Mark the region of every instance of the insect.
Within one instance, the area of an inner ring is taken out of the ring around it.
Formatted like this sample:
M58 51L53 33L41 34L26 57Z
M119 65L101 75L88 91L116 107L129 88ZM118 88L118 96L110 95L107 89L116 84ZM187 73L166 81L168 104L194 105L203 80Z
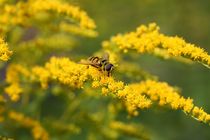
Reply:
M108 76L110 76L113 69L114 69L114 65L109 62L109 55L110 54L106 53L102 56L104 57L92 56L90 57L86 60L82 60L78 63L86 65L90 65L98 69L99 70L104 72L107 73Z

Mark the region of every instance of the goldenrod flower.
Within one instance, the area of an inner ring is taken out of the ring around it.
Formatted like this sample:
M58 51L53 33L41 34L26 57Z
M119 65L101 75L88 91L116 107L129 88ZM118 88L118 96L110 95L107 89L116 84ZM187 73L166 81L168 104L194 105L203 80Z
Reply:
M194 107L192 111L192 114L194 118L202 122L209 123L210 121L210 115L205 112L202 108Z
M1 9L0 22L0 23L2 27L0 27L1 28L6 29L6 31L9 27L7 26L14 25L25 25L29 22L25 22L27 21L27 17L29 16L28 11L29 5L25 3L21 2L17 2L17 4L15 5L11 5L5 4L3 8Z
M175 88L170 87L167 83L163 82L158 82L150 80L145 80L147 81L141 82L138 84L131 84L130 86L137 90L139 94L144 94L149 97L152 101L158 101L160 106L165 105L170 105L172 109L184 109L185 106L185 112L190 112L193 107L192 100L190 99L185 99L178 94L174 89Z
M141 90L131 87L133 86L127 85L129 86L125 86L123 90L118 91L117 96L121 99L125 100L125 104L129 113L135 116L138 115L137 109L139 108L141 109L145 108L149 108L150 107L152 103L150 99L148 99L145 95L141 95Z
M77 88L83 88L84 82L88 80L92 80L92 88L101 88L104 95L108 95L112 93L116 97L124 101L129 113L136 115L138 114L137 109L141 109L148 108L152 105L153 102L158 102L160 106L166 105L170 105L171 109L179 109L204 122L209 122L210 116L202 110L196 111L196 107L193 103L193 100L189 98L185 98L179 95L175 89L164 82L159 82L152 80L148 80L135 84L126 85L121 81L117 81L112 77L107 77L101 72L95 68L90 66L89 67L79 64L75 63L67 58L60 58L52 57L48 63L46 63L45 67L34 67L33 72L43 85L47 86L47 81L53 80L57 80L61 83Z
M20 97L20 92L21 94L23 90L22 89L19 84L13 83L15 84L12 84L9 86L5 88L5 92L8 94L12 101L18 101Z
M43 128L39 122L23 115L24 114L20 113L14 111L10 111L9 114L9 118L17 122L23 126L29 128L31 128L31 131L35 140L48 140L49 138L49 136L45 129Z
M69 3L62 2L58 0L30 0L26 2L19 2L18 1L16 5L5 5L1 11L0 20L0 24L5 25L3 26L12 25L27 25L31 24L28 20L35 18L37 14L43 12L47 11L51 11L57 13L61 15L65 15L71 19L71 21L75 22L75 21L79 23L80 27L86 29L94 29L97 27L92 19L88 17L87 13L79 8L79 7L68 4Z
M136 84L129 85L138 91L140 91L139 94L144 94L150 98L153 102L157 102L156 101L162 106L163 105L170 105L172 109L180 109L182 110L194 118L202 122L209 123L210 121L210 115L205 112L202 108L199 109L198 107L193 104L193 100L189 98L186 99L178 94L174 89L175 88L170 87L167 83L163 82L158 82L150 80L149 80Z
M12 54L12 51L9 51L8 46L0 36L0 59L4 61L7 61Z
M9 86L5 88L5 92L8 94L12 101L18 101L20 97L20 92L21 94L23 90L22 89L20 85L20 79L19 81L20 74L24 75L25 76L29 76L30 74L28 70L22 66L17 64L10 64L7 69L6 77L6 81L9 85Z
M185 42L182 38L176 36L174 37L164 35L159 32L159 28L155 23L151 23L147 28L144 24L136 29L136 31L125 34L119 34L116 36L112 37L110 41L106 41L102 43L105 48L109 48L111 46L116 46L121 50L122 50L127 53L128 49L133 49L140 53L150 53L156 55L156 54L161 55L165 58L169 58L172 56L176 56L188 58L192 60L192 61L196 61L206 65L210 66L210 56L201 48L190 43ZM161 53L159 52L160 50L159 49L165 50L166 51L161 51Z
M34 74L38 76L42 83L45 83L45 87L46 85L46 81L48 81L48 78L51 79L59 80L61 83L74 87L80 88L82 87L85 80L87 80L87 76L88 74L86 71L86 66L80 65L75 63L71 61L67 58L58 59L54 57L52 57L49 63L46 63L45 68L37 67L35 67L32 71ZM41 75L43 74L44 76ZM47 76L48 75L50 76Z
M109 93L113 93L119 98L125 101L125 102L129 102L132 107L136 109L137 108L147 108L151 105L151 101L148 99L143 95L138 95L138 92L134 89L128 86L125 86L123 82L119 81L115 81L112 77L108 77L104 75L104 74L93 67L88 67L87 69L87 66L75 63L67 58L59 58L51 57L50 62L46 63L45 67L37 67L33 68L32 72L36 75L42 84L46 86L46 82L52 80L57 80L62 83L76 88L83 88L84 82L91 78L93 80L92 87L95 88L101 87L102 89L102 93L106 95Z
M33 68L33 72L35 75L39 75L39 79L41 82L42 89L43 88L47 88L48 86L48 80L50 76L50 73L46 70L43 68L39 67L35 67Z
M86 12L81 10L80 9L79 7L70 5L71 4L64 3L58 0L31 0L31 9L33 13L34 13L45 10L50 10L56 12L60 14L64 14L80 22L80 26L86 28L90 29L94 29L96 26L93 20L88 17Z

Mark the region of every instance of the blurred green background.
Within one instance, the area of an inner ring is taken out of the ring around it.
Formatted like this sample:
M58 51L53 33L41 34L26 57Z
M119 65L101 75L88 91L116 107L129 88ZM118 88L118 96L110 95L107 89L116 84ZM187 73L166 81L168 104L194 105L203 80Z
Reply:
M160 31L166 35L183 37L186 41L200 46L210 52L210 1L206 0L129 0L70 0L73 4L78 5L83 9L87 11L88 13L96 22L99 33L99 37L95 39L81 39L81 43L79 49L83 49L86 54L91 54L95 51L101 49L101 43L103 40L107 40L112 36L118 33L123 33L134 30L138 26L142 24L147 24L151 22L156 22L160 27ZM180 87L184 97L190 97L194 99L194 103L198 106L202 106L207 112L210 112L210 101L209 103L210 95L210 70L207 68L197 63L190 65L183 64L172 60L163 61L153 56L147 55L143 55L137 60L142 67L152 73L158 76L161 81L166 81L171 85ZM199 139L204 140L210 139L210 126L198 122L183 113L184 112L164 109L160 110L149 110L141 111L139 116L133 119L137 123L141 122L149 131L151 134L153 140L184 140L188 139L195 140Z

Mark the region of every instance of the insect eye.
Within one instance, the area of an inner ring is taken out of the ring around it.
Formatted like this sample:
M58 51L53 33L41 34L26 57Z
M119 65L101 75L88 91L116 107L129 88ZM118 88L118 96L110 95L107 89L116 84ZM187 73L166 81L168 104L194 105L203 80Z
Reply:
M112 69L113 65L112 64L108 64L109 65L106 65L105 69L107 70L105 71L110 71Z

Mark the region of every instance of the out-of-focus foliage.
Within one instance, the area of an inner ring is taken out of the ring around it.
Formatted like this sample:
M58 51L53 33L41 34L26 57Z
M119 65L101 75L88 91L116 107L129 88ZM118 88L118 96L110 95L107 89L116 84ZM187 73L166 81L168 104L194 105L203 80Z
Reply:
M207 52L210 43L207 38L210 34L208 25L210 25L210 10L207 6L209 2L203 0L199 1L133 0L114 1L84 0L0 0L0 71L1 75L0 82L0 139L27 139L47 140L52 139L85 139L89 140L126 139L141 139L145 140L152 139L209 139L210 121L208 95L210 81L209 76L210 57ZM98 56L101 63L101 57L108 52L110 59L97 68L81 62L88 62L88 56ZM114 64L114 70L109 73L108 68L109 63ZM197 65L197 61L205 66ZM205 50L197 46L204 46ZM187 42L194 42L193 44Z

